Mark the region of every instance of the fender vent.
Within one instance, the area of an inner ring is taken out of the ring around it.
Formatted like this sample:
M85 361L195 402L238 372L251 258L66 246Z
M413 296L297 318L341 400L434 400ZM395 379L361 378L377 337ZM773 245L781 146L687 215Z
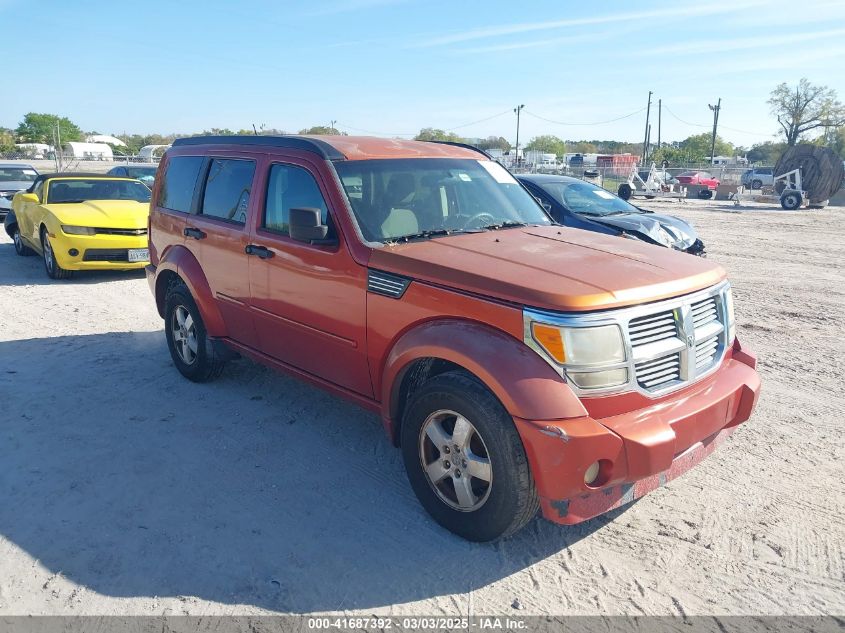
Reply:
M368 291L374 293L398 299L402 297L407 288L412 280L398 275L370 269L368 272Z

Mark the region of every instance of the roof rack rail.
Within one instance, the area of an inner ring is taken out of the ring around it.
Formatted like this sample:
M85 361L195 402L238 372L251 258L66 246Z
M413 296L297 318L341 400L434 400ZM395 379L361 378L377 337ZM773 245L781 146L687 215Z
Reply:
M492 156L489 155L486 151L479 148L473 145L467 143L450 141L438 140L428 140L424 142L436 143L453 146L471 150L481 154L487 158L493 160Z
M303 150L315 153L327 160L343 160L347 157L327 142L314 138L294 135L282 136L238 135L221 136L210 135L206 136L185 137L176 139L173 143L173 147L207 145L234 145L278 147Z

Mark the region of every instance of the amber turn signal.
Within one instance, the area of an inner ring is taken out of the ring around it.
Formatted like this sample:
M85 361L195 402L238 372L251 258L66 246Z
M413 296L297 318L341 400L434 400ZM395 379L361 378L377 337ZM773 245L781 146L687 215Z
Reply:
M557 327L536 322L531 324L533 336L539 345L558 363L562 365L566 360L564 345L561 330Z

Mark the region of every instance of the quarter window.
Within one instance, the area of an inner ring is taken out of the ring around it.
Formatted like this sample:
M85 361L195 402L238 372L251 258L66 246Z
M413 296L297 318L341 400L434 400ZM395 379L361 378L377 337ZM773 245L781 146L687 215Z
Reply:
M230 159L213 159L210 164L200 213L204 215L242 224L246 222L247 212L255 168L255 162L250 160Z
M271 167L268 182L267 197L262 226L269 230L289 235L289 224L290 208L320 208L323 223L327 225L327 206L318 185L312 174L303 168L290 165L275 164Z
M204 159L197 156L177 156L169 159L162 181L158 203L160 207L175 211L187 213L191 212L193 199L197 181Z

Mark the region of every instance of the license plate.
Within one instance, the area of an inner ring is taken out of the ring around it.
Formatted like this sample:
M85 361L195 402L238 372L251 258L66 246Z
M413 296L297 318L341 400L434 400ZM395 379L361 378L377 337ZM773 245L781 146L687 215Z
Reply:
M138 262L149 261L149 249L128 249L128 262Z

